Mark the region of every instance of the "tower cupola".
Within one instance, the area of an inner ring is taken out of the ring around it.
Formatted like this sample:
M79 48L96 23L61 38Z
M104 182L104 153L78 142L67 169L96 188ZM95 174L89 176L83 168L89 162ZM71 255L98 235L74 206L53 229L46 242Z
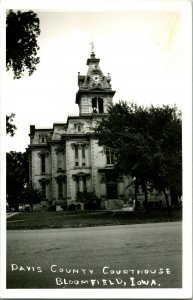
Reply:
M87 59L87 65L94 64L98 65L100 61L100 59L95 58L95 53L93 52L91 52L90 58Z
M76 102L79 106L79 113L82 114L100 114L107 113L107 108L110 103L112 103L112 100L115 93L112 89L111 84L111 78L109 73L105 77L99 65L100 59L95 57L94 46L91 42L92 48L90 58L87 59L87 63L88 69L86 75L81 75L78 71L78 85L79 89L76 95Z

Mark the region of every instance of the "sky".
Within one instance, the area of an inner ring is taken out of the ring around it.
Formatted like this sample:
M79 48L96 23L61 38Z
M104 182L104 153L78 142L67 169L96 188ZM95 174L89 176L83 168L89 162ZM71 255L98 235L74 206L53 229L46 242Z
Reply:
M147 106L151 105L176 104L179 109L186 112L190 106L191 72L191 48L190 34L189 0L177 1L158 0L152 5L141 6L139 0L134 7L131 1L127 1L127 7L103 9L99 7L88 11L87 6L78 9L38 8L31 6L30 9L37 13L40 20L40 27L41 33L38 39L40 62L32 76L25 75L19 80L14 80L12 71L5 72L4 83L4 110L8 116L12 112L16 114L14 122L17 127L15 137L6 136L6 151L25 151L29 144L29 131L30 125L34 125L38 128L52 128L54 123L65 123L68 115L78 115L78 107L75 103L75 96L78 89L77 80L79 71L82 76L88 72L86 62L91 53L91 42L93 42L96 58L100 58L100 66L104 75L110 72L112 88L116 91L114 98L114 103L120 100L130 101ZM151 3L144 0L145 4Z

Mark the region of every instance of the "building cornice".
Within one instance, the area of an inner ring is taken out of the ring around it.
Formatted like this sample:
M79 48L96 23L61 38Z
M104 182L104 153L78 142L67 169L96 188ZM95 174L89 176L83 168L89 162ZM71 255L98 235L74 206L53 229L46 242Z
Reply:
M50 145L48 144L44 145L46 144L43 145L39 144L32 144L27 146L29 147L27 148L34 148L44 150L45 149L46 150L50 149Z

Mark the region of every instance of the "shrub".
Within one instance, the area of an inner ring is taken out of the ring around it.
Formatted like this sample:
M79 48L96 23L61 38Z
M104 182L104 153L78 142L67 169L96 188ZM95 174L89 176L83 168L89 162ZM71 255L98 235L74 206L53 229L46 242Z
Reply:
M78 192L77 194L76 201L79 202L84 203L84 208L90 210L96 209L100 209L101 207L101 199L97 196L95 192L88 192L84 191L86 192Z

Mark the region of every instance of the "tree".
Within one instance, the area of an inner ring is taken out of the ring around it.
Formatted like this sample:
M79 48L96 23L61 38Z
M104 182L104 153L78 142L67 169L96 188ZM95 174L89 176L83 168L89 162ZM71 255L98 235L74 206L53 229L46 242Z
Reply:
M149 182L161 190L165 195L169 213L170 209L166 191L166 188L173 187L181 191L182 156L181 151L182 147L181 126L181 117L176 107L165 106L159 107L149 107L138 106L132 103L120 102L109 107L108 115L98 125L94 130L100 146L106 146L112 148L116 155L116 160L115 167L120 172L133 178L136 178L135 183L142 186L145 196L146 210L148 210L147 193L147 183Z
M12 69L14 74L14 79L19 79L26 69L31 76L36 69L36 64L39 64L40 59L37 55L37 51L39 50L39 46L37 44L37 39L40 34L39 19L36 14L32 11L24 12L19 11L15 12L13 10L9 10L6 21L6 62L7 70Z
M11 115L7 116L6 117L6 133L12 135L10 136L14 136L15 134L15 130L18 128L12 123L15 116L15 114L11 113Z
M95 192L89 192L85 191L83 192L78 192L77 195L76 200L79 202L84 203L84 208L90 210L96 209L100 209L101 205L101 199L97 196Z
M30 204L32 212L33 210L33 204L36 204L41 202L42 200L42 193L41 189L36 187L36 185L35 185L30 182L24 187L22 195L23 203Z
M23 202L23 192L29 181L29 165L28 156L26 152L22 153L23 152L10 151L12 152L6 153L7 173L6 180L7 200L9 204L10 207L14 207L17 211L20 202Z
M174 200L174 205L177 206L178 205L177 200L178 196L182 194L182 128L181 113L177 109L177 107L164 106L163 108L156 108L152 107L150 108L151 118L152 125L151 123L152 130L157 127L159 130L159 137L156 144L156 148L157 152L155 152L154 156L153 166L154 170L153 177L154 186L162 190L165 196L168 207L169 215L170 213L170 208L168 203L168 199L166 191L168 187L170 190L171 200ZM156 136L155 129L154 130L154 136Z

